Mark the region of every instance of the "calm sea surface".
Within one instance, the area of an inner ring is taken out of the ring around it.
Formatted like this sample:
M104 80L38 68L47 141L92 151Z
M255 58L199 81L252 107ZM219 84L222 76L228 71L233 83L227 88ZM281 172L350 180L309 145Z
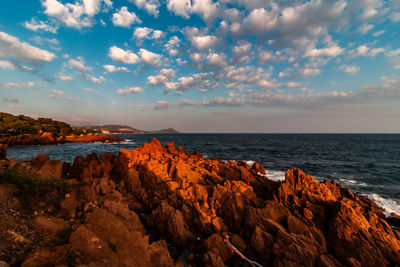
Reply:
M335 181L349 188L355 192L367 195L372 199L376 201L388 211L400 214L400 135L382 134L227 134L182 134L148 135L118 135L127 141L119 143L108 144L96 143L74 143L50 146L11 147L8 151L8 158L15 158L19 160L28 160L36 156L39 152L49 154L52 159L72 162L76 155L86 155L92 152L102 153L111 152L118 154L119 149L133 149L154 138L158 138L162 144L169 141L175 142L177 146L184 146L189 153L197 149L207 158L217 157L224 160L232 160L259 161L267 170L268 178L275 180L283 180L285 171L290 168L298 168L320 180L326 179Z

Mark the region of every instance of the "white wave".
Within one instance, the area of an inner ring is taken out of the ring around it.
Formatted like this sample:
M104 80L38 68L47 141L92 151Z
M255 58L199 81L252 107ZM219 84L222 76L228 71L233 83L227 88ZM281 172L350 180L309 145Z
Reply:
M136 144L136 142L129 140L124 140L126 141L119 142L119 144Z
M350 185L350 186L354 185L359 186L364 186L362 187L368 186L368 184L364 182L357 181L352 179L339 178L339 180L338 178L340 184L345 185Z
M253 165L255 161L251 160L246 160L248 161L244 161L248 166L252 166Z
M388 216L392 213L400 214L400 203L397 202L397 201L390 199L383 198L383 197L377 194L373 193L368 195L369 198L374 201L380 206L385 209L385 215Z
M278 171L266 170L266 175L267 179L274 181L284 181L285 179L285 172L281 171Z

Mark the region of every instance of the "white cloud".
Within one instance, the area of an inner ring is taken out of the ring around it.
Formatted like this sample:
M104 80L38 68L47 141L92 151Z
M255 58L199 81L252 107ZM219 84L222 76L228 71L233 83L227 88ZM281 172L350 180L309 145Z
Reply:
M400 20L400 12L393 12L390 17L393 22L399 22Z
M58 45L60 44L58 40L54 38L48 38L37 36L33 37L32 40L33 40L38 44L42 44L46 43L54 45Z
M302 86L301 85L301 84L294 82L288 82L287 84L286 82L286 87L289 88L294 88Z
M355 57L360 56L369 57L373 57L380 53L381 53L385 52L385 48L374 48L370 49L369 47L365 45L362 45L348 52L348 57L352 58Z
M191 1L189 0L168 0L167 6L168 10L173 12L174 14L182 16L182 17L189 18L189 14L191 13Z
M336 45L333 45L333 46L325 48L319 49L314 48L310 50L306 51L304 57L317 57L322 56L335 57L342 53L345 50Z
M205 36L193 36L190 41L196 48L200 50L205 49L212 48L220 41L219 38L216 37L212 35L207 35Z
M97 105L94 103L90 103L88 104L89 108L95 108Z
M129 94L134 94L139 93L143 91L143 88L139 87L129 87L122 89L118 89L117 92L117 94L123 95L125 96Z
M191 9L192 12L198 14L203 17L204 20L207 21L212 20L217 15L218 9L218 2L214 2L213 0L193 0L193 5Z
M100 12L103 1L106 6L110 7L113 3L109 0L92 0L76 1L75 4L69 3L63 4L56 0L42 0L42 5L45 9L44 13L50 16L55 18L68 27L79 29L87 27L91 27L94 23L93 17Z
M0 67L5 69L14 70L18 67L16 66L15 65L15 64L9 61L5 60L0 60Z
M87 66L85 66L85 62L83 58L81 57L77 57L77 59L70 59L68 62L70 68L74 68L84 72L92 70L92 68Z
M385 33L387 31L384 30L380 30L382 31L378 31L373 34L374 37L377 37Z
M140 24L142 22L141 21L136 15L134 12L129 12L126 6L124 6L120 8L118 12L113 14L112 21L114 25L114 26L118 26L128 28L134 23L136 22Z
M23 83L17 83L9 82L4 84L3 87L8 88L34 88L36 84L34 83L36 82L29 81L31 82Z
M170 39L164 46L167 52L170 56L175 56L179 53L178 48L180 43L180 39L176 36L174 36L170 38Z
M351 74L355 74L359 72L360 68L356 66L353 66L343 65L338 68L342 70L346 73Z
M171 69L163 69L155 76L149 76L147 79L147 83L151 85L160 85L164 84L168 82L173 78L174 78L176 73L175 70Z
M314 76L316 76L320 74L321 72L321 70L316 68L304 68L299 70L299 74L305 77Z
M159 12L158 8L160 7L160 3L159 0L129 0L129 2L131 2L135 4L138 7L142 9L144 9L150 14L151 14L156 17L158 16Z
M31 21L27 21L23 23L23 26L28 29L32 31L41 31L53 33L57 33L58 27L59 26L55 26L45 23L47 22L42 21L38 21L34 18L32 18Z
M59 78L63 81L72 81L75 79L71 76L62 74L59 74Z
M223 53L209 53L211 54L207 55L207 62L209 65L214 67L221 68L227 65L226 60L226 55Z
M34 64L38 64L44 62L49 62L56 58L54 54L50 52L33 46L25 42L21 42L17 38L6 33L0 31L0 58L16 58L28 63Z
M363 34L365 34L374 28L374 25L373 25L366 23L357 28L357 31Z
M100 84L106 81L106 79L102 76L96 77L91 75L87 75L87 78L93 82L94 83Z
M275 29L278 24L278 7L275 3L271 5L271 10L267 10L263 8L256 9L252 10L248 16L243 20L243 25L236 29L234 28L232 29L234 33L239 33L243 31L246 33L257 33L255 34L265 33ZM239 26L235 23L236 27Z
M232 60L233 63L236 63L243 64L249 61L250 57L249 58L249 54L251 50L252 45L249 43L245 43L234 47L233 50L234 56Z
M159 65L161 62L162 55L154 53L142 48L141 48L138 53L142 62L153 65Z
M53 89L51 92L52 94L62 96L60 95L64 95L64 92L62 91L58 91L60 90Z
M131 72L125 67L117 67L113 65L103 65L103 68L107 70L109 72Z
M138 63L140 59L139 58L137 55L129 50L124 50L115 46L111 46L113 47L110 47L108 55L113 61L119 62L127 64L134 64Z
M154 30L150 28L144 27L137 27L134 31L133 36L138 39L158 39L162 37L164 33L162 31L158 30Z

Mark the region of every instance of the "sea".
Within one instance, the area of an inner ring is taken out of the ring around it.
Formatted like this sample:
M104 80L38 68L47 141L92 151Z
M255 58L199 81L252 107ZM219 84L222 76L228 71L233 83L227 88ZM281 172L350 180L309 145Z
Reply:
M176 146L184 146L187 152L193 152L198 149L205 158L219 158L223 160L243 160L251 164L255 161L259 162L266 168L268 180L283 181L285 171L291 168L298 168L320 180L333 180L357 193L368 196L386 210L387 215L393 212L400 214L400 134L157 134L129 135L117 135L126 141L118 143L74 143L40 146L17 146L8 148L8 158L15 158L19 160L30 160L39 153L49 154L51 159L72 162L77 154L84 156L94 152L101 154L108 152L118 154L120 149L134 149L155 138L159 139L162 144L169 142L175 142Z

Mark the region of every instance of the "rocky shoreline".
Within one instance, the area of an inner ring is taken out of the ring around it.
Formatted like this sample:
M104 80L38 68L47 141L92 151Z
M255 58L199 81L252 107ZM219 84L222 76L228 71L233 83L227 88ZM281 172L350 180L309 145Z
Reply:
M65 136L53 137L52 133L48 132L41 132L37 134L24 134L0 137L0 144L7 144L8 146L25 145L45 145L60 144L74 142L119 142L124 140L116 136L104 135L75 135Z
M118 156L109 153L102 155L92 154L85 157L77 156L72 164L49 159L47 155L40 155L31 161L19 162L13 159L0 158L0 204L0 261L16 266L137 266L400 266L400 221L397 215L386 218L382 209L366 197L356 194L333 182L325 181L321 183L297 169L287 170L284 182L276 182L266 179L264 168L257 162L250 167L244 162L222 161L218 159L204 159L198 151L192 154L186 153L183 147L176 148L172 142L164 147L155 139L134 150L121 150ZM18 169L33 173L57 186L29 202L29 209L24 204L17 193L23 189L20 178L14 185L13 173L19 174Z

